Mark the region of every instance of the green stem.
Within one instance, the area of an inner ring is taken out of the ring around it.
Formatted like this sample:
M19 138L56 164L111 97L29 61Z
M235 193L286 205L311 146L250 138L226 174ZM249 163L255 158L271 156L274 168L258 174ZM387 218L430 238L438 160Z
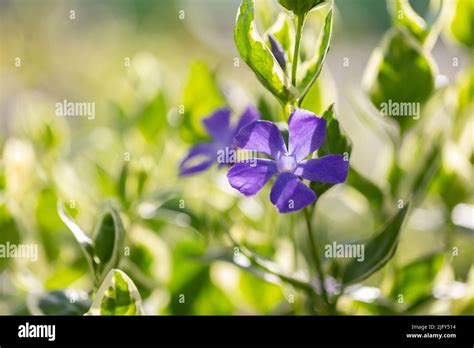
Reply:
M324 275L321 262L316 246L314 235L311 224L311 213L306 207L304 210L309 240L310 249L315 266L318 274L322 296L325 302L328 306L330 305L328 296L325 288Z
M297 69L299 58L299 53L302 34L306 15L296 15L295 13L296 19L296 30L297 28L296 35L295 44L293 57L292 72L292 82L293 86L296 86Z
M295 233L294 224L294 220L291 216L290 218L290 227L291 225L290 236L291 240L293 249L293 271L296 271L298 267L298 248Z

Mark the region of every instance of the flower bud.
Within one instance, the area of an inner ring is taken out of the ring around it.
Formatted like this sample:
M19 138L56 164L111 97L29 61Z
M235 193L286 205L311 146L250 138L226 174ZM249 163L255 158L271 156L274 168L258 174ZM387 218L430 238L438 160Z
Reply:
M326 2L326 0L278 0L279 4L281 5L290 11L292 11L297 15L303 15L310 11L317 6Z

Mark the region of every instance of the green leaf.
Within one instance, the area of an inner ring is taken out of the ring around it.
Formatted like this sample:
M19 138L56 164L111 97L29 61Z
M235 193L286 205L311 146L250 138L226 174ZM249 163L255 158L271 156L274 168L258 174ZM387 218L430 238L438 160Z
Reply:
M167 112L168 112L165 98L163 94L159 93L146 105L141 113L137 119L137 126L141 133L148 143L158 143L158 136L161 131L166 128L167 124Z
M342 277L342 282L344 286L364 280L385 265L393 256L398 245L399 236L409 208L409 204L406 204L387 224L380 233L379 233L374 237L364 242L358 242L365 245L364 254L364 261L360 262L355 259L353 260L345 266Z
M325 75L326 76L321 76L314 82L309 90L305 96L304 99L300 99L301 102L300 107L303 109L308 110L318 115L322 115L326 109L328 105L334 101L335 90L334 89L333 82L329 76Z
M474 49L474 2L469 0L459 0L455 2L454 15L450 23L449 28L454 39L459 43L469 48Z
M404 302L409 305L418 302L419 300L431 295L433 283L436 276L440 270L443 263L444 257L442 254L433 254L412 262L402 268L397 270L395 274L394 286L391 291L391 298L396 299L399 294L402 294L404 298Z
M144 313L141 304L141 297L133 281L123 272L117 269L112 269L107 275L98 290L91 307L87 314L88 315L100 315L104 316L111 315L118 316L141 315Z
M207 246L202 239L188 238L179 240L173 247L171 279L168 286L171 294L171 300L169 306L171 314L178 315L187 315L200 313L197 307L199 302L208 302L209 288L214 286L211 281L210 276L210 266L196 261L193 256L202 254ZM184 303L181 299L185 299ZM209 308L206 312L209 313Z
M91 305L87 293L79 290L68 289L66 290L57 290L32 296L28 304L29 309L32 315L82 315L86 313Z
M1 191L2 195L6 188L6 179L5 170L3 164L0 164L0 193Z
M467 188L465 181L461 178L459 174L449 171L445 168L441 167L437 173L435 179L433 180L433 184L438 195L441 198L448 209L448 211L452 211L456 205L460 202L468 201L470 196L471 189Z
M318 41L316 45L317 51L314 57L302 65L300 70L302 78L297 88L301 91L301 99L303 99L309 91L311 87L320 75L326 56L329 50L332 33L333 21L333 10L331 9L326 16L326 17L323 29L320 34Z
M438 171L440 166L441 160L441 155L442 147L439 142L435 140L434 144L431 145L432 147L426 156L418 172L412 185L411 191L413 196L413 201L417 204L422 201L427 192L428 188L431 183L433 178Z
M203 62L198 61L192 64L186 84L184 88L183 97L184 114L183 119L183 127L181 127L181 133L184 139L188 141L193 141L207 137L207 134L202 125L202 119L217 109L225 105L225 100L218 86L214 75Z
M19 244L21 240L20 230L19 232L17 225L9 212L5 204L1 202L0 203L0 245L5 245L8 243L15 244ZM11 258L0 257L0 273L7 267L11 259Z
M97 275L99 280L113 268L116 267L119 261L125 235L125 233L121 219L116 209L110 208L103 216L95 237L94 245L95 247L95 257L97 257L99 264L97 270Z
M404 181L407 174L405 170L403 169L397 161L393 161L390 168L388 175L388 178L390 193L392 197L400 196L400 192L402 187L402 182Z
M58 201L57 204L57 210L60 218L72 233L76 239L80 246L85 256L93 274L95 275L97 265L94 258L95 252L94 247L94 243L90 237L80 228L68 214L65 209L62 203Z
M124 163L121 170L117 184L117 192L120 199L120 201L125 208L128 208L130 205L127 194L127 182L129 175L129 167L128 162L124 162Z
M398 314L393 307L391 303L384 298L381 299L377 299L372 302L366 302L357 300L353 301L353 306L354 304L357 309L361 308L364 312L368 312L368 314L376 315L391 316Z
M140 167L136 175L137 177L137 186L136 191L137 195L139 198L142 197L142 196L144 192L145 186L147 182L149 174L149 171L145 168L142 167L141 169Z
M99 194L103 196L109 196L115 193L114 189L115 181L113 177L105 167L104 167L103 163L95 163L94 168L96 171L96 184L99 190Z
M239 9L234 35L236 46L242 58L253 71L259 80L279 101L283 106L296 99L295 91L286 75L257 31L254 19L254 4L253 0L243 0Z
M349 171L346 183L350 185L356 189L365 196L368 200L372 207L377 209L381 207L384 199L384 195L381 189L376 185L368 179L361 175L357 170L350 166Z
M293 12L298 15L303 15L307 13L319 5L326 4L325 0L278 0L278 1L282 6L288 10Z
M456 83L458 96L457 97L457 109L456 113L460 114L456 117L456 121L464 125L466 121L467 115L471 114L474 107L474 66L472 66L468 69L464 70L462 76L459 77Z
M425 41L429 33L426 22L422 17L417 14L411 6L408 0L391 0L387 2L389 6L389 8L392 18L393 24L406 28L421 44Z
M395 28L387 34L381 47L374 51L364 74L363 88L370 98L375 107L388 117L394 119L399 125L403 133L412 126L418 117L422 105L427 101L434 91L437 67L430 53L410 38L404 30Z
M257 107L260 113L262 121L263 120L268 120L274 122L276 121L278 113L281 110L278 103L272 103L273 101L274 100L270 101L265 98L265 96L259 96L257 102Z
M57 195L55 188L47 185L38 192L36 209L35 211L36 219L40 240L45 251L46 256L49 261L56 260L60 255L60 243L58 243L58 234L63 228L63 224L56 213Z
M313 112L317 115L321 115L324 113L326 105L325 103L325 99L322 81L318 78L311 87L305 96L305 98L301 101L300 108Z
M331 104L327 110L323 114L322 118L326 120L326 138L325 142L318 150L318 157L322 157L331 154L344 154L348 159L352 148L350 140L345 136L334 114L334 104ZM310 187L316 194L318 198L336 184L313 181L310 183Z
M322 118L326 120L326 138L325 142L318 150L318 156L320 157L331 154L350 154L352 148L350 140L348 138L342 130L334 112L334 103L328 107L328 109L323 113Z
M284 288L279 284L275 284L251 273L241 272L238 286L242 294L245 299L254 309L258 313L266 314L271 313L275 313L279 304L285 301Z

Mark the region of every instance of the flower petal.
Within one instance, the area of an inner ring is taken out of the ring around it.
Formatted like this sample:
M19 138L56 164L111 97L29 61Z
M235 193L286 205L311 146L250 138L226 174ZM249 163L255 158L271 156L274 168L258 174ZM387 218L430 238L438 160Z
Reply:
M234 130L234 132L233 136L236 136L243 127L251 123L260 119L260 114L258 110L254 107L253 106L249 106L244 112L241 116Z
M297 177L290 173L281 173L278 177L273 186L270 196L270 200L277 208L280 213L287 213L297 211L312 203L317 199L316 194Z
M286 69L286 60L284 51L281 45L278 41L273 35L269 34L268 39L270 43L271 49L271 51L281 68L284 70Z
M184 176L196 173L205 170L211 166L216 160L216 153L214 144L208 143L200 143L191 148L186 157L181 161L179 169L179 176Z
M279 158L281 154L286 153L286 148L284 141L280 132L276 125L268 121L256 121L242 128L234 139L234 144L238 147L244 149L257 151L268 155L275 159Z
M277 171L275 162L270 160L262 159L256 159L256 162L252 163L235 163L229 171L227 175L229 183L232 187L236 189L246 196L251 196L259 192L268 181Z
M327 183L341 183L345 181L347 177L349 168L349 161L344 159L343 155L335 154L337 155L328 155L323 157L300 162L294 174L303 178L311 181L317 181Z
M289 153L295 156L298 162L300 161L315 151L324 143L326 134L326 120L317 116L309 111L301 109L296 109L291 115L289 121Z
M231 140L230 119L231 113L230 109L226 108L222 108L215 111L212 115L208 117L203 120L204 125L210 135L216 140L217 140L223 144L227 144Z

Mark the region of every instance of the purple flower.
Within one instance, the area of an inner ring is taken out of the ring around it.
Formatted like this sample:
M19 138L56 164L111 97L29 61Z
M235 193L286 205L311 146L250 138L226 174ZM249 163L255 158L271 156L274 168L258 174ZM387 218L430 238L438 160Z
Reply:
M185 158L181 162L179 168L179 176L185 176L206 170L215 163L218 162L218 156L220 151L227 153L231 150L236 149L232 141L242 128L250 123L260 119L260 114L255 108L250 106L244 112L241 116L235 127L232 127L230 123L231 111L227 108L222 108L217 110L210 116L203 120L204 126L209 134L212 138L212 142L203 143L199 143L192 147ZM221 161L219 165L231 164L231 161Z
M234 144L239 148L256 151L267 155L273 159L256 159L255 163L237 163L232 166L227 175L230 185L246 196L256 195L273 176L278 176L271 190L270 199L280 213L287 213L297 211L314 202L317 198L315 193L300 180L300 178L327 183L341 183L345 181L348 173L349 163L342 155L328 155L320 158L304 159L314 152L324 143L326 134L326 120L318 117L309 111L298 109L291 114L288 125L289 131L289 143L288 150L279 130L276 125L268 121L256 121L243 128L234 139Z
M286 60L284 51L281 45L273 35L269 34L268 37L270 43L271 49L271 51L281 68L284 70L286 69Z

